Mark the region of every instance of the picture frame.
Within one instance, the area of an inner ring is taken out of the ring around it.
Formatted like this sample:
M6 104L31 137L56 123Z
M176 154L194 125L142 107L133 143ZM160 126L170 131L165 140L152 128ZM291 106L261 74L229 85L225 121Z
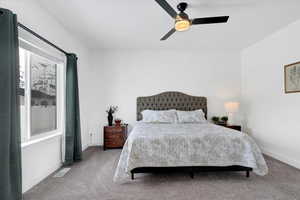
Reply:
M294 62L296 63L289 64L284 66L284 82L285 92L286 94L291 93L296 93L300 92L300 62Z

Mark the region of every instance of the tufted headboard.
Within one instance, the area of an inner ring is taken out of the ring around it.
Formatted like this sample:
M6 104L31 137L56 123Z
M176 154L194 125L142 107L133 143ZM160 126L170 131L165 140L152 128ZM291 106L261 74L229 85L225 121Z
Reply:
M146 109L153 110L164 110L173 109L187 111L202 109L205 114L206 119L207 117L207 101L206 97L191 96L180 92L164 92L159 94L151 96L142 97L138 97L137 100L137 121L138 121L142 120L142 116L141 112Z

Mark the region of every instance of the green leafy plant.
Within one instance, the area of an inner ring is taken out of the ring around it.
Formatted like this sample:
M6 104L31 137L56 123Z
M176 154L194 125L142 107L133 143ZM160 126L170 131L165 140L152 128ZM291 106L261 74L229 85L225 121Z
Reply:
M228 120L228 117L227 116L223 116L222 118L221 116L221 121L225 122L226 124Z
M214 116L211 118L214 123L215 123L219 122L220 118L216 116Z

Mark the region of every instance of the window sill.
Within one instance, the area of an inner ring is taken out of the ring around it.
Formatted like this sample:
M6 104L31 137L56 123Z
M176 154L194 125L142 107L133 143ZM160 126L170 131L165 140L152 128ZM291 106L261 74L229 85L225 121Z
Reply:
M60 132L58 132L47 136L36 139L35 139L25 142L24 141L21 145L22 148L24 148L37 143L47 140L60 136L62 136L62 133Z

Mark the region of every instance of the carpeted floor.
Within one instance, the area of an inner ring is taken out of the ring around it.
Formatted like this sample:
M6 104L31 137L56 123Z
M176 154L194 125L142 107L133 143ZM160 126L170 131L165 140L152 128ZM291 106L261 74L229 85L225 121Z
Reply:
M104 152L98 147L93 147L84 152L84 160L74 165L64 178L52 178L51 176L25 194L24 195L24 200L168 200L231 200L291 200L300 199L300 170L296 169L271 158L265 157L270 170L268 176L260 177L251 172L251 177L247 179L245 173L231 172L210 172L196 173L194 179L191 179L188 174L182 173L178 174L140 174L136 175L136 179L126 184L115 184L112 179L118 160L120 154L120 150L108 150Z

